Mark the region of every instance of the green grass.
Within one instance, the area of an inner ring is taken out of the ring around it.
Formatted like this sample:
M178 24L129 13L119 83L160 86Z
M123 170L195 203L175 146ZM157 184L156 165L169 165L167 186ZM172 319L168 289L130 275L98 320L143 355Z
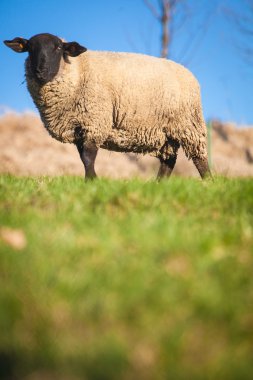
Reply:
M0 176L0 215L2 227L0 231L0 378L35 379L155 380L208 379L253 379L253 179L217 179L212 182L202 182L198 180L173 178L159 182L97 180L85 184L81 178L69 177L47 178L20 178L9 176ZM25 241L20 246L13 243L15 230L19 230ZM6 227L10 236L6 239Z

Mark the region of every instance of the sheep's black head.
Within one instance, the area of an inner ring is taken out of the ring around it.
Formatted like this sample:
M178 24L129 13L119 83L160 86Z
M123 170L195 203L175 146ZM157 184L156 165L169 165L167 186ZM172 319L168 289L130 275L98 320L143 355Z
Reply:
M55 36L47 33L39 34L32 37L28 40L20 37L17 37L12 40L5 40L4 43L13 50L20 53L24 52L28 52L29 55L31 71L36 79L40 84L44 84L50 81L55 77L59 70L61 59L67 56L75 57L86 51L87 49L76 42L71 42L67 43Z

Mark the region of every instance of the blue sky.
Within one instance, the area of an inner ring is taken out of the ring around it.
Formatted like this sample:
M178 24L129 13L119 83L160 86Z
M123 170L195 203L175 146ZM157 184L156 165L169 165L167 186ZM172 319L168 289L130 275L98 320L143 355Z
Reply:
M239 47L243 45L245 37L240 36L234 23L224 16L223 8L229 7L239 13L243 10L244 0L187 0L187 16L184 23L176 26L172 43L170 58L184 64L195 74L201 85L204 115L206 119L217 118L224 121L233 121L240 125L253 124L253 106L252 102L253 68L243 60ZM158 56L160 48L160 31L159 24L145 5L143 0L71 0L0 0L0 32L1 40L11 39L17 36L28 38L37 33L48 32L64 38L69 41L77 41L89 49L98 50L129 51L154 55ZM1 41L0 46L0 72L1 80L0 103L0 114L10 109L20 112L35 109L24 82L24 61L27 53L17 54L8 49ZM151 0L155 5L157 0Z

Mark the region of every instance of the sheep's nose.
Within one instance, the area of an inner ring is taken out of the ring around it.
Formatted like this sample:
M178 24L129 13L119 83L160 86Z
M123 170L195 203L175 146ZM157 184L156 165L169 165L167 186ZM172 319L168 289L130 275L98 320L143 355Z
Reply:
M41 69L37 68L35 71L36 75L40 76L45 74L46 72L46 70L45 69Z
M36 69L35 72L35 74L38 80L42 83L47 81L47 72L46 70Z

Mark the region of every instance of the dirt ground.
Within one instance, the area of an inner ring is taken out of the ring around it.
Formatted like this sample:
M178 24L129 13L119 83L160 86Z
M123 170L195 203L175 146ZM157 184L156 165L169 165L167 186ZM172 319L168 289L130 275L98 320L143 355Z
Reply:
M84 175L84 170L75 146L68 144L63 144L51 138L43 126L38 116L31 113L18 114L8 113L0 118L0 172L21 175ZM253 176L253 127L238 128L233 124L222 124L218 122L213 122L212 137L212 172L229 176ZM156 176L159 164L157 159L147 156L110 152L100 149L96 163L96 171L99 176L114 178L129 178L134 177L151 178ZM187 160L181 149L179 155L173 175L192 176L199 176L192 162Z

